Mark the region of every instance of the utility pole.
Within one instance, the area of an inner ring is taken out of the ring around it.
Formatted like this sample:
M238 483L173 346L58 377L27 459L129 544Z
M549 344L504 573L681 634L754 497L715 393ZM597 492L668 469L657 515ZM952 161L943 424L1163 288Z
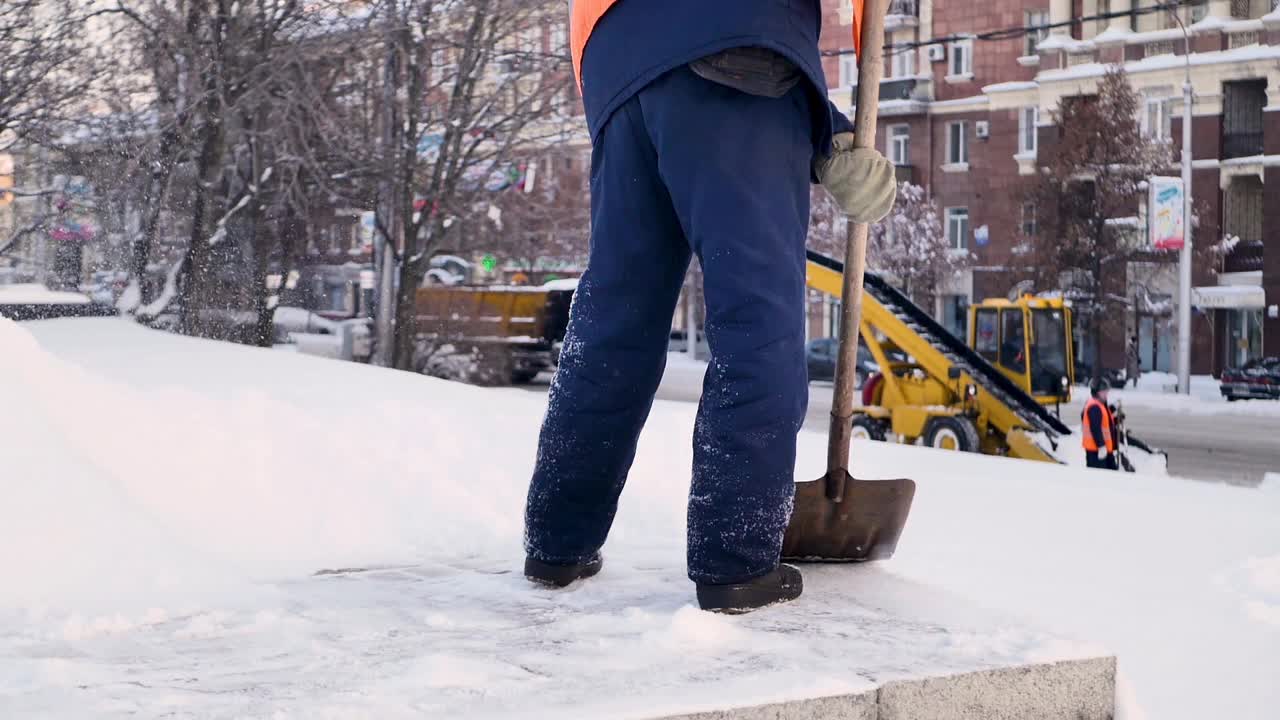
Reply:
M1183 394L1190 394L1191 333L1192 234L1192 119L1193 91L1191 79L1190 62L1191 47L1189 34L1174 5L1165 4L1165 9L1171 14L1184 35L1184 54L1185 74L1183 88L1183 100L1181 172L1184 200L1184 239L1179 254L1178 348L1177 369L1178 391Z
M1179 305L1178 328L1179 341L1178 370L1178 389L1183 394L1190 394L1192 271L1192 171L1191 132L1193 93L1188 65L1183 91L1182 164L1182 178L1184 193L1184 243L1180 250L1179 267Z
M389 0L384 5L385 18L384 35L385 53L383 100L383 130L381 159L383 166L378 213L382 217L385 234L382 238L374 237L382 249L377 258L381 265L377 269L377 294L375 346L373 364L385 367L390 367L394 359L394 323L396 263L397 248L402 232L400 228L400 209L396 200L399 190L398 162L400 155L398 139L398 116L396 112L398 65L396 35L398 15L398 0Z

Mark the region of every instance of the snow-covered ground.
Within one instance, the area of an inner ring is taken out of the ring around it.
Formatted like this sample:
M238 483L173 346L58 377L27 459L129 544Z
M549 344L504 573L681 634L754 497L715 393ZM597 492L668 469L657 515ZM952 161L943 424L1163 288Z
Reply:
M858 689L868 678L840 676L840 664L853 656L890 674L901 656L865 657L883 609L941 621L963 605L1044 630L942 638L924 657L944 672L964 654L978 662L1078 655L1096 646L1060 644L1059 636L1093 643L1119 655L1128 718L1273 718L1280 699L1280 493L1144 475L1127 475L872 443L855 446L855 473L865 477L910 476L920 484L912 521L895 559L875 566L813 570L802 602L739 619L693 611L691 586L684 577L683 529L694 405L658 402L646 431L599 578L567 593L532 589L518 576L522 504L545 398L517 390L484 390L402 373L162 334L115 319L0 324L0 559L0 717L103 717L132 714L195 717L603 717L602 699L634 716ZM817 477L825 457L825 436L807 432L801 438L798 477ZM317 570L373 566L402 568L355 575L315 575Z
M78 292L54 291L41 284L26 283L8 285L0 284L0 304L87 304L91 302L88 296Z
M1184 395L1176 393L1177 377L1169 373L1154 372L1142 374L1136 388L1116 388L1110 392L1109 401L1113 403L1119 402L1124 406L1148 408L1182 414L1211 415L1230 415L1280 417L1280 401L1268 400L1244 400L1229 402L1221 395L1219 382L1211 376L1191 376L1191 393ZM1072 394L1084 398L1088 398L1088 387L1078 386Z

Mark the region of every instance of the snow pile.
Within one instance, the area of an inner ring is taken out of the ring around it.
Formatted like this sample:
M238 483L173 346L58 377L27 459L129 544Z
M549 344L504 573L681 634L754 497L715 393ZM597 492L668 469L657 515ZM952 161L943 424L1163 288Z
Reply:
M1134 468L1135 472L1146 475L1168 475L1167 457L1161 452L1149 452L1128 444L1121 450ZM1072 436L1059 439L1058 446L1050 452L1056 459L1073 467L1082 468L1087 467L1087 457L1080 439L1082 435L1082 425L1077 423L1070 426Z
M273 316L273 322L278 330L303 333L325 333L336 334L338 330L338 323L310 310L299 307L287 306L280 306L275 309Z
M8 479L0 490L0 561L26 581L0 585L0 607L43 607L106 612L151 607L161 590L233 578L252 581L304 576L319 568L509 554L520 551L525 475L533 457L543 398L518 393L502 401L510 410L492 412L492 393L418 376L162 334L121 321L36 323L44 349L19 324L0 323L0 367L6 410L0 416ZM658 455L641 465L677 487L684 472ZM61 351L96 369L93 375L59 358ZM675 507L654 517L676 518Z
M1242 400L1228 403L1221 394L1219 381L1209 376L1191 376L1191 392L1188 396L1177 393L1177 377L1169 373L1151 372L1141 375L1136 388L1113 388L1109 394L1109 402L1128 407L1139 407L1165 411L1172 413L1204 415L1232 415L1280 417L1280 402L1272 400ZM1088 387L1078 387L1075 392L1078 397L1088 397Z
M42 284L30 283L19 284L0 284L0 304L38 304L42 305L55 304L63 305L68 304L90 304L90 297L78 292L52 291Z
M684 576L683 531L694 405L658 402L650 419L598 580L566 593L532 589L518 574L523 500L546 398L519 390L485 390L392 371L167 335L111 319L0 325L0 463L0 560L15 581L0 585L0 716L55 717L174 713L204 716L395 717L472 715L527 717L530 695L573 717L604 717L603 703L618 699L636 717L733 703L847 691L866 681L834 671L855 657L884 678L913 662L941 670L1016 658L1077 656L1098 651L1003 627L1013 620L1100 644L1118 654L1137 703L1149 718L1269 718L1280 701L1273 669L1280 664L1280 493L873 443L856 444L854 473L862 477L913 476L920 485L910 527L894 560L873 566L809 570L805 602L744 618L711 617L691 610L692 588ZM802 433L797 477L818 477L826 455L823 434ZM403 569L312 577L318 569L401 565ZM929 631L956 618L978 629L955 636ZM584 677L608 684L588 689L565 680Z
M575 291L579 284L579 278L562 278L545 282L541 287L550 291Z
M1243 599L1250 616L1260 623L1274 626L1280 629L1280 554L1268 557L1248 558L1241 566L1244 576L1245 591Z

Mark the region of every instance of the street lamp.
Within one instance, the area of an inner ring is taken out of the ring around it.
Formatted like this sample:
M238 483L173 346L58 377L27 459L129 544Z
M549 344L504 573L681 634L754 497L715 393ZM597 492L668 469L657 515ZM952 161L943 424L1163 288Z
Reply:
M1179 392L1186 394L1190 392L1192 245L1192 172L1191 132L1193 93L1190 67L1190 35L1177 10L1177 6L1163 1L1160 5L1171 15L1184 35L1184 55L1185 75L1183 87L1183 104L1181 170L1184 198L1184 236L1179 258L1178 347L1177 378Z

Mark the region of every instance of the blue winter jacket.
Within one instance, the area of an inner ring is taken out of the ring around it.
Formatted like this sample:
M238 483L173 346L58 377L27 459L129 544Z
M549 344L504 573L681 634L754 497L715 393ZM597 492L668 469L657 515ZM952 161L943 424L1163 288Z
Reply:
M820 0L618 0L598 22L586 46L582 63L582 87L587 121L593 142L613 112L636 92L667 71L697 59L733 47L756 46L769 48L785 55L802 70L810 83L813 102L815 152L828 155L833 133L853 130L849 119L828 101L818 45L821 22Z

